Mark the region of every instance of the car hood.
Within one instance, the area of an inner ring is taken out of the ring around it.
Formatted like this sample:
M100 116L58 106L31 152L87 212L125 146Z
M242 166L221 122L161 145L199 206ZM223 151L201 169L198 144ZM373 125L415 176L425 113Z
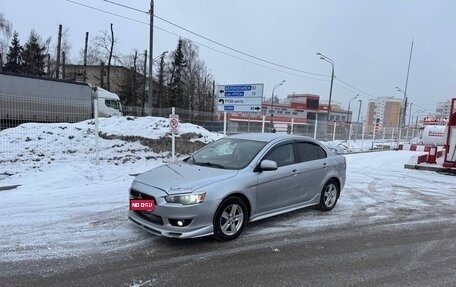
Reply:
M139 182L162 190L169 194L176 194L190 192L210 184L230 178L237 174L238 170L230 170L193 165L183 162L179 162L177 163L172 163L163 165L150 170L139 175L135 178L135 182Z

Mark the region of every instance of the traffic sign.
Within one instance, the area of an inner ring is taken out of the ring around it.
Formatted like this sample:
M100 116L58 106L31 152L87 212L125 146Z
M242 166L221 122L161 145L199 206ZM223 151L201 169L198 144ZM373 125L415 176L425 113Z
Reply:
M251 112L256 113L261 111L261 105L255 106L250 106L244 105L246 106L242 106L236 105L238 106L232 105L218 105L218 111L235 112Z
M218 85L218 111L237 112L261 112L261 105L263 97L263 84L239 84L235 85Z
M249 97L235 98L229 97L231 98L219 98L218 100L218 104L223 105L245 105L256 106L262 103L259 101L258 97Z
M263 84L250 84L246 85L220 85L218 86L218 90L219 92L218 97L263 97Z
M170 133L178 133L179 121L179 116L176 114L170 114L169 117L169 123Z

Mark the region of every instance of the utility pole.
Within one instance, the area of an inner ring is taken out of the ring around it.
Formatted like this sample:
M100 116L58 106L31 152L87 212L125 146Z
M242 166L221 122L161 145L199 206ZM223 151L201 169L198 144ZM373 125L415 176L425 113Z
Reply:
M153 103L153 68L152 70L153 62L152 56L153 54L153 30L154 10L154 1L152 0L150 2L150 28L149 49L149 79L148 100L148 107L150 108L149 115L152 115Z
M334 61L330 58L318 52L319 53L315 53L320 57L320 59L325 61L331 64L332 69L331 70L331 77L330 88L328 105L327 110L327 120L329 123L330 119L331 105L332 93L334 77Z
M143 85L144 90L142 102L143 110L143 112L145 112L144 108L146 107L147 97L147 61L148 54L146 49L144 52L144 65L143 69L144 81L144 87Z
M65 79L65 70L66 60L65 51L62 51L62 79Z
M85 38L84 55L84 63L83 80L85 82L87 82L87 62L88 44L89 32L86 32Z
M60 75L60 64L61 46L62 30L62 26L61 24L59 25L58 40L57 52L56 67L56 78L59 79Z

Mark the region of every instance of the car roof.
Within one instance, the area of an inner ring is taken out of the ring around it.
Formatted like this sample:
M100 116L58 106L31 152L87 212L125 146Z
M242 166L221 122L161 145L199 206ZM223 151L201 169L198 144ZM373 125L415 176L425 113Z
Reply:
M300 140L298 139L315 142L312 138L304 136L299 136L286 134L270 133L246 133L244 134L239 134L228 136L231 138L243 139L261 141L266 142L270 142L276 140L288 140L286 139L295 140Z

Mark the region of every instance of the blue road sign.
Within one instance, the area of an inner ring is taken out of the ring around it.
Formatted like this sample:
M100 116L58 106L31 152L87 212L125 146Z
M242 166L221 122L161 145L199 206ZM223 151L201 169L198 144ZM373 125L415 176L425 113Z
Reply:
M224 109L226 111L234 111L234 106L226 106L225 104Z
M253 88L252 87L251 85L228 85L226 86L225 87L225 91L249 91Z
M260 112L263 96L263 84L235 84L231 85L218 85L218 101L217 110L227 112Z
M225 92L225 97L239 97L244 96L244 92L242 91L238 92L238 91L234 92Z

